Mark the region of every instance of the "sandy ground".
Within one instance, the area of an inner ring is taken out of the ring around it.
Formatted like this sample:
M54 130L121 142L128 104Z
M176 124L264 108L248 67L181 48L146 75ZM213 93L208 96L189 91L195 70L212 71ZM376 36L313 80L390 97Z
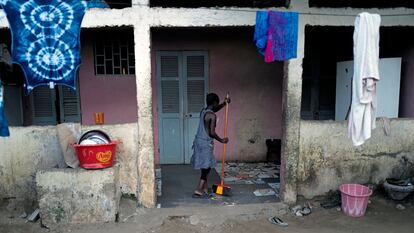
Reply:
M120 216L120 223L112 224L79 225L61 226L54 229L41 228L40 223L26 223L23 219L13 216L3 208L0 212L0 233L41 233L45 232L68 233L126 233L145 232L170 233L174 232L191 233L223 232L256 233L269 232L276 233L280 232L311 233L340 233L344 232L369 233L414 233L414 204L405 203L406 210L397 210L394 203L382 198L374 198L368 208L366 216L361 218L354 218L348 217L335 209L327 210L320 208L316 208L311 215L304 217L294 217L283 204L269 206L259 205L228 206L215 208L187 208L183 209L173 208L146 210L142 209L134 210L132 201L124 201L122 207L123 211ZM275 212L290 225L286 229L270 224L267 219Z

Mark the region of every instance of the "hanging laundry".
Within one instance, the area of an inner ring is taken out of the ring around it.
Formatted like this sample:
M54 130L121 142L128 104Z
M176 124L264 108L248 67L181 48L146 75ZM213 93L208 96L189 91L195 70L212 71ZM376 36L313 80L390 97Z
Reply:
M3 98L4 94L3 91L3 87L1 83L0 84L0 137L6 137L10 136L10 133L8 127L8 123L5 115L4 108L4 103Z
M355 21L354 40L354 72L352 84L352 99L351 108L348 125L348 134L355 146L361 145L371 137L371 130L376 128L376 123L375 125L377 102L376 89L376 82L380 80L379 71L379 31L381 20L380 15L376 14L370 14L365 12L358 15Z
M105 0L90 0L86 3L88 3L88 8L109 8L109 6L106 2Z
M76 90L75 79L77 70L80 65L80 29L83 18L87 8L87 1L73 0L2 0L0 2L7 16L10 26L13 40L12 55L13 61L21 66L25 74L25 86L27 94L31 92L34 88L40 85L50 85L52 88L55 84L66 85Z
M268 21L268 17L269 13L266 11L258 11L256 14L256 20L254 37L254 41L258 49L260 54L265 55L266 47L268 36L269 26Z
M260 53L265 56L265 62L269 63L275 61L283 61L298 57L297 56L298 25L298 13L294 12L284 12L268 11L270 12L259 11L256 15L256 22L254 40Z

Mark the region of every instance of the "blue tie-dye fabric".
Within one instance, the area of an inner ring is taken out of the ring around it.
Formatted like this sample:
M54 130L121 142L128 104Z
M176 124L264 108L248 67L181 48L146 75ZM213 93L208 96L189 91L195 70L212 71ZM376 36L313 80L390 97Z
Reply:
M260 54L264 55L265 53L267 40L268 38L268 32L269 28L268 17L269 15L267 11L258 11L256 14L256 22L254 36L254 41L258 49Z
M4 111L3 93L3 87L0 82L0 137L6 137L10 136L7 120Z
M88 8L109 8L109 5L103 0L90 0L86 3L88 3Z
M83 18L87 8L87 1L73 0L0 0L9 22L12 34L12 53L13 61L21 66L25 74L26 78L25 86L28 93L36 87L40 85L60 84L76 89L75 79L78 68L80 64L80 29Z
M298 13L294 12L259 11L256 13L256 21L254 37L254 41L259 51L259 53L265 56L265 62L284 61L297 57L298 20Z

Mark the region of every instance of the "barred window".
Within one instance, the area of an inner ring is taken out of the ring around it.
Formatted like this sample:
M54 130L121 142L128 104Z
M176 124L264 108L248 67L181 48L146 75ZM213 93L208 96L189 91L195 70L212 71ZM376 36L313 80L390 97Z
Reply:
M133 34L132 30L125 30L112 30L109 32L108 30L96 32L94 51L95 63L95 75L135 75L135 64L134 45Z

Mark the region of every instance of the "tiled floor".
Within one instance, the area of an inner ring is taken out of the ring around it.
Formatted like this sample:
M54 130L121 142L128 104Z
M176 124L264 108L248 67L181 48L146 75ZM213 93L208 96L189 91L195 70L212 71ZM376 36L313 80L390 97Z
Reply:
M253 191L260 189L269 189L270 187L267 183L275 183L279 182L278 178L262 178L263 182L260 184L255 183L249 184L241 182L230 185L232 189L232 196L228 197L219 196L215 196L209 199L192 198L192 194L197 184L200 175L198 170L194 170L190 165L165 165L161 167L162 183L162 196L158 197L158 202L162 208L170 207L185 206L222 205L222 206L233 205L279 202L279 199L276 195L259 197L254 195ZM220 179L214 168L209 176L209 187L214 183L218 183Z

